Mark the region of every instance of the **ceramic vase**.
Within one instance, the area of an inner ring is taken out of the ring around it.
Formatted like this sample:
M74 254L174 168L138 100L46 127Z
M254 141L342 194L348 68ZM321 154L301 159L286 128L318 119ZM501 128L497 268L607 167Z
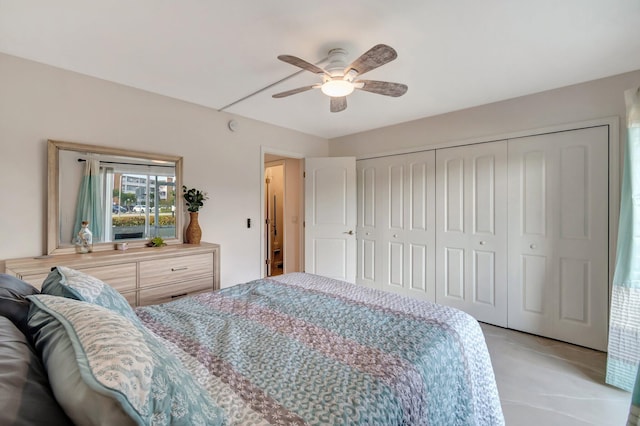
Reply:
M89 223L88 221L82 221L81 225L81 229L78 233L75 244L77 254L78 253L88 253L93 251L92 233L88 227Z
M198 218L198 212L190 212L190 222L186 229L185 236L187 244L200 244L202 233L202 231L199 225Z

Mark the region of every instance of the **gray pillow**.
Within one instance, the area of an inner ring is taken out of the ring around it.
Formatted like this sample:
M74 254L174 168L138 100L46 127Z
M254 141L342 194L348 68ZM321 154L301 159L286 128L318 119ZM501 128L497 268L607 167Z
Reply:
M10 319L24 334L28 334L27 319L29 308L29 302L24 296L40 293L37 289L29 284L13 276L4 273L0 275L0 315Z
M208 393L162 343L143 326L138 327L117 313L97 305L71 299L42 294L30 296L31 305L28 323L34 337L36 349L40 351L56 398L67 414L78 425L173 425L180 426L224 424L223 412L211 399Z
M0 425L48 425L55 426L72 425L71 421L66 415L53 396L46 373L39 359L21 331L7 318L0 317Z

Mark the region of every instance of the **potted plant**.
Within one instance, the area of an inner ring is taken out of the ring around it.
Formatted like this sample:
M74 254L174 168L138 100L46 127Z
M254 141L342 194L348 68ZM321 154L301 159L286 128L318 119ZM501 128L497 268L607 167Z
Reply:
M152 238L146 245L150 247L162 247L167 245L165 241L161 237L157 236L157 237Z
M204 205L204 201L208 199L207 193L194 188L188 189L184 184L182 188L184 197L190 216L190 222L185 231L185 238L187 243L192 244L199 244L201 239L202 232L198 222L198 212Z

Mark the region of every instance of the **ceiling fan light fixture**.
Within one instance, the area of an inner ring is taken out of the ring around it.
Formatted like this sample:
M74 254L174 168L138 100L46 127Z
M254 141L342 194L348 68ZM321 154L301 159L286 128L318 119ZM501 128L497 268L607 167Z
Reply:
M333 49L329 51L328 64L325 69L292 55L279 55L277 59L302 69L314 73L317 77L321 77L323 82L277 93L272 95L273 98L281 98L319 88L326 95L330 97L330 109L332 113L345 110L347 106L347 97L356 89L371 93L393 97L403 96L407 91L408 87L404 84L382 81L359 79L362 75L396 59L397 53L392 47L379 43L367 51L350 64L345 67L346 51L342 49Z
M324 82L321 87L321 91L326 95L332 97L341 97L346 96L350 94L354 91L354 84L348 81L340 79L335 79Z

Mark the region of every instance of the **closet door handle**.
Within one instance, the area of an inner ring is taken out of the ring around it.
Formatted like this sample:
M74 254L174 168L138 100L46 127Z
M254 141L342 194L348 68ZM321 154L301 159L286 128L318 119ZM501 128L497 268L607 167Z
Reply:
M348 230L350 231L342 232L349 235L353 235L354 233L354 231L352 230Z
M530 248L532 249L536 249L537 245L536 247L536 244L532 244L534 243L530 244Z
M393 238L398 238L398 235L397 234L393 234Z
M481 245L485 245L486 243L486 241L480 241L479 244Z

